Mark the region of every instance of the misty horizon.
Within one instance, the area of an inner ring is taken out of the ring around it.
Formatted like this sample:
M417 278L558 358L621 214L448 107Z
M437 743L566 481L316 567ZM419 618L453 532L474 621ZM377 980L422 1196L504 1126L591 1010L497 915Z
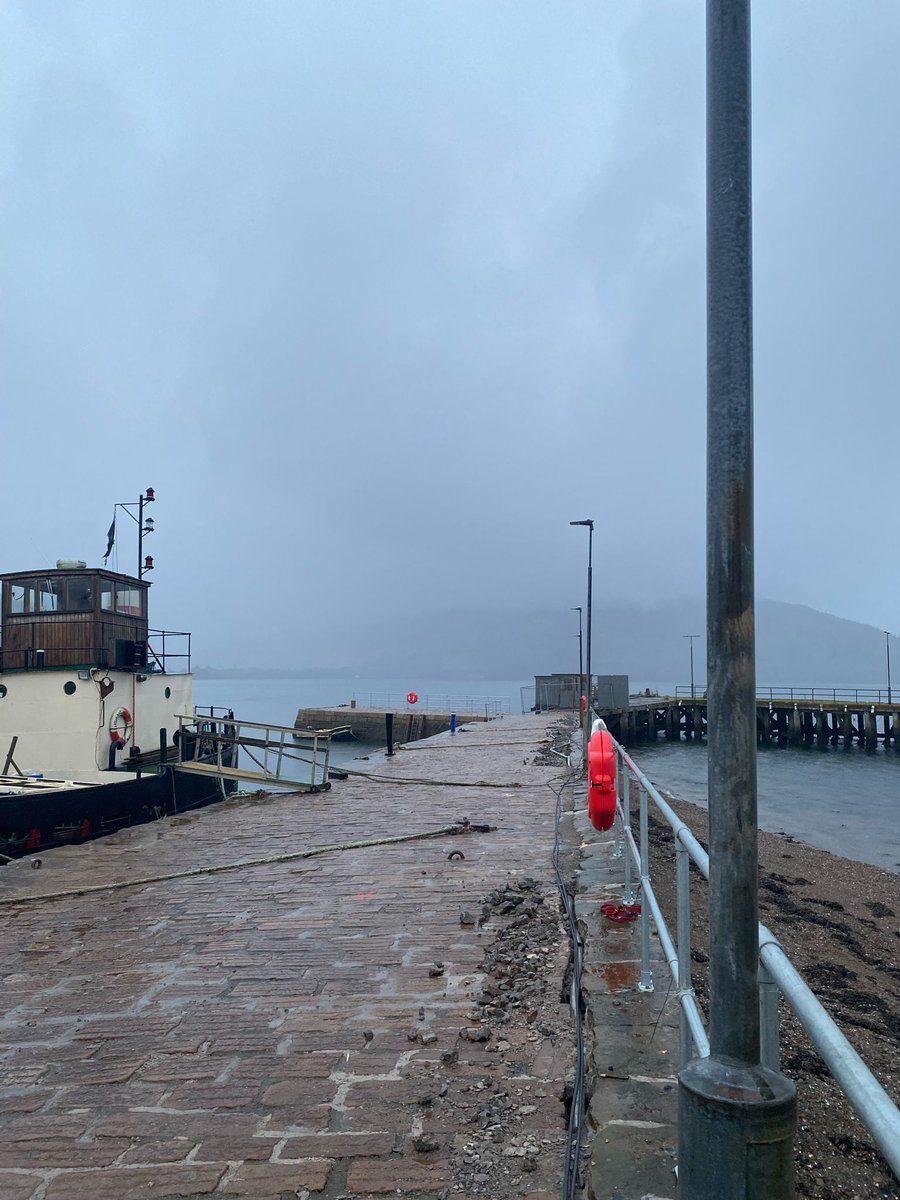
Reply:
M155 487L151 624L194 631L199 662L354 661L367 648L346 646L402 613L559 611L584 603L587 537L569 521L594 518L594 595L632 606L705 591L705 47L703 7L687 2L626 6L461 0L383 6L220 0L214 12L165 0L150 5L92 0L70 6L10 0L0 8L2 38L0 352L7 418L4 569L25 570L65 557L100 564L114 507ZM894 49L900 37L900 6L880 0L849 10L802 1L753 13L756 592L900 633L900 559L892 549L900 448L894 409L900 383L896 287L900 261L894 206L900 167L889 153L900 92ZM134 532L123 518L109 567L134 572Z

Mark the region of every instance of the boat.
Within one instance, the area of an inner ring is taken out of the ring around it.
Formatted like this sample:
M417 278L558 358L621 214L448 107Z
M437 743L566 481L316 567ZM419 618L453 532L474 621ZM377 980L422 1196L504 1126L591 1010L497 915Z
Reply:
M72 560L58 560L56 568L0 574L0 857L10 859L67 843L85 841L127 826L220 801L237 787L238 740L230 711L212 709L200 715L194 707L190 655L190 634L149 628L148 612L149 583L143 576L136 577Z

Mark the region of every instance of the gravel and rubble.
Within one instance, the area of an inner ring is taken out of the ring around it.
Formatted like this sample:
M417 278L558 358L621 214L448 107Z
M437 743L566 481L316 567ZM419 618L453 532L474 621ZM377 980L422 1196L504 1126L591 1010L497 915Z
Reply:
M503 1079L470 1083L478 1098L477 1112L467 1121L473 1127L455 1140L451 1161L456 1187L472 1195L516 1196L552 1185L565 1151L567 1107L574 1068L574 1041L572 1016L560 993L568 951L558 892L543 887L531 877L523 877L490 891L483 900L479 919L497 922L483 956L481 990L469 1014L470 1025L459 1032L462 1041L481 1044L501 1065ZM525 1049L542 1042L552 1054L557 1068L551 1080L536 1078L528 1066ZM558 1129L527 1128L552 1089L560 1103ZM542 1178L541 1162L554 1165L549 1178Z

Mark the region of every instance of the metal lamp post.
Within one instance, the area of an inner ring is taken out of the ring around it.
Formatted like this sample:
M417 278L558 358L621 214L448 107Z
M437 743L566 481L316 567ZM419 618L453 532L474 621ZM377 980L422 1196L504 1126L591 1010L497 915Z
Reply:
M887 674L887 690L888 704L892 703L891 677L890 660L890 633L885 630L886 646Z
M582 606L572 607L572 611L577 611L579 615L579 631L577 636L579 641L579 707L580 705L580 697L584 695L583 647L582 634Z
M590 731L592 719L592 690L591 645L592 617L592 538L594 525L593 518L569 522L571 526L583 526L588 528L589 534L587 588L587 609L586 622L587 626L586 647L586 664L587 689L586 693L587 701L583 723L584 728L583 737L583 761L586 761L588 740L590 736Z
M682 635L689 640L690 648L690 672L691 694L692 700L695 696L694 675L693 644L693 640L701 635Z
M678 1186L680 1200L710 1200L739 1196L746 1200L791 1200L793 1196L793 1138L796 1121L794 1085L786 1077L761 1065L759 986L753 494L753 459L750 0L706 0L707 185L707 601L709 880L709 1057L691 1060L678 1074Z

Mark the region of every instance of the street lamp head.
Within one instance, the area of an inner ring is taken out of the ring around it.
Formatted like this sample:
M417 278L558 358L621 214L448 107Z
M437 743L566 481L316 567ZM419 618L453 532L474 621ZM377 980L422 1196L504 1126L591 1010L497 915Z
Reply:
M593 519L587 519L585 520L581 520L571 521L568 523L572 526L585 526L593 529L594 522Z

